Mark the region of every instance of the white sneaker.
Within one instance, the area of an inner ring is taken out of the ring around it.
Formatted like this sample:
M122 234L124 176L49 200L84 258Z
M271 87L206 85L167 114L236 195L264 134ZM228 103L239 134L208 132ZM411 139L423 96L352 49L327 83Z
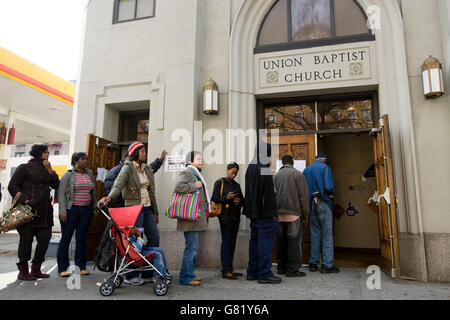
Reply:
M138 277L136 277L129 280L127 279L124 279L124 283L125 283L137 286L143 285L145 282L144 280Z

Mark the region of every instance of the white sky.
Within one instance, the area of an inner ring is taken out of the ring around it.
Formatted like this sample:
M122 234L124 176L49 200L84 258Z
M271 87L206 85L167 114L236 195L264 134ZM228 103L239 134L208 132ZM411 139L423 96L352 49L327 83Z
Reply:
M87 0L0 0L0 46L13 52L66 80L77 80L78 70L82 37L83 17Z

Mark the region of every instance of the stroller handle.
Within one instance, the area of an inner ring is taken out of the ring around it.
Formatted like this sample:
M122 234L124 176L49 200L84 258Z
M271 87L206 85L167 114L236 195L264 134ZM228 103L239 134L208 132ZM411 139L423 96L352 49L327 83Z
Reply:
M105 217L109 220L111 220L111 217L109 215L109 210L108 210L109 208L107 206L103 205L99 207L99 209Z

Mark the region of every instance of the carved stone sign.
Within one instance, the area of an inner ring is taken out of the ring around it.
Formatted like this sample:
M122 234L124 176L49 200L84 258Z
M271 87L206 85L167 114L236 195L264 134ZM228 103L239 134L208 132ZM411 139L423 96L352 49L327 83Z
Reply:
M288 86L295 86L307 84L365 79L370 79L372 75L371 71L370 52L370 46L365 47L318 52L270 57L260 57L258 62L259 66L259 88L268 88Z

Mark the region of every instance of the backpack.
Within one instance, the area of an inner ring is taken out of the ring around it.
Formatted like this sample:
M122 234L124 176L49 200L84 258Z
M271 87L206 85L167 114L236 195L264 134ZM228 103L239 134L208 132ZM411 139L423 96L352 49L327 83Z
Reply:
M94 271L96 267L103 272L114 272L115 256L115 245L114 241L110 238L109 234L110 228L114 225L113 221L108 221L100 242L95 252L94 257Z

